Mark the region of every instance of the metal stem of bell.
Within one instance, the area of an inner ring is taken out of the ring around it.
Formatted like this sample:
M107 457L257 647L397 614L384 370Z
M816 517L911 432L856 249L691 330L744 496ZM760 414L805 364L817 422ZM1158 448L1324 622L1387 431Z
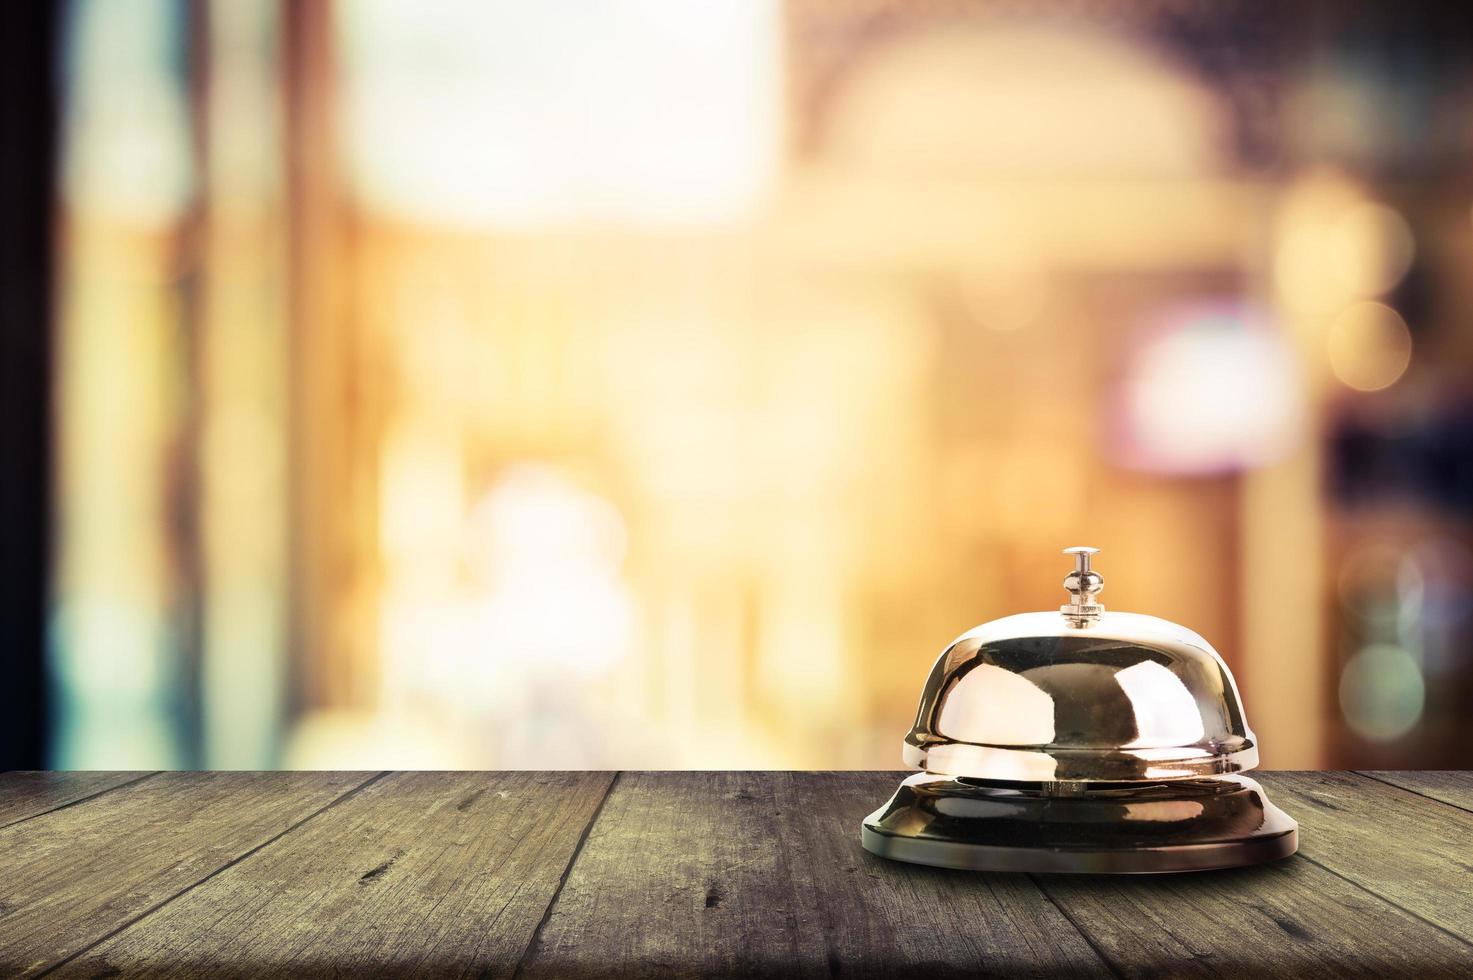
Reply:
M1073 627L1086 627L1092 625L1105 610L1095 597L1103 588L1103 578L1091 569L1091 559L1100 549L1084 546L1065 548L1063 553L1075 559L1075 569L1064 581L1064 588L1070 592L1070 601L1059 609Z

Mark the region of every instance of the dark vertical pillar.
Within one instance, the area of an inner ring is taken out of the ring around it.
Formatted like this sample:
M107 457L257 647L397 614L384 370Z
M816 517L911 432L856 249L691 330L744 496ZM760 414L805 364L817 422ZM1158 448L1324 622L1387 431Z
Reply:
M0 769L44 767L48 718L44 655L50 538L52 273L58 103L55 81L59 1L50 0L0 4L0 412Z
M290 377L291 405L290 484L289 713L320 707L352 705L357 692L372 688L361 660L354 657L341 626L346 569L363 568L355 541L353 497L344 504L344 493L355 487L351 417L357 397L351 382L354 349L346 309L345 271L351 259L338 148L332 0L303 3L282 0L286 113L285 148L289 215Z

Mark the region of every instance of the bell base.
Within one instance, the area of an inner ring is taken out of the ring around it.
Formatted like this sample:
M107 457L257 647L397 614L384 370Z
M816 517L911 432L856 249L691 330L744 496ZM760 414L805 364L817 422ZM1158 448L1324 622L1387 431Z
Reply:
M1237 775L1136 785L987 783L923 773L906 780L889 802L864 821L860 840L867 851L889 859L953 869L1039 873L1100 874L1156 874L1241 867L1284 858L1298 850L1297 823L1271 803L1255 780Z

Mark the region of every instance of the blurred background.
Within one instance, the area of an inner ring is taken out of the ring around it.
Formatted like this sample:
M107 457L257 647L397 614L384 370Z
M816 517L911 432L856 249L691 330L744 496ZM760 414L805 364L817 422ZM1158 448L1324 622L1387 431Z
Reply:
M67 0L7 9L3 412L6 536L0 695L9 765L68 767L894 768L927 668L952 637L982 620L1061 603L1065 545L1098 545L1107 607L1162 615L1206 635L1234 669L1268 768L1473 766L1473 258L1473 16L1450 4L742 0L738 1Z

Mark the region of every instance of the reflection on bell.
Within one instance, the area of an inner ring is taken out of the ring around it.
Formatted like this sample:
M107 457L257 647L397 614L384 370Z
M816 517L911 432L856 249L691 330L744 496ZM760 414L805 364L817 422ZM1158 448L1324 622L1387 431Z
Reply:
M1192 631L1152 616L1104 611L1097 598L1104 581L1090 566L1094 548L1069 548L1077 566L1063 582L1071 598L1059 611L1015 615L984 624L960 636L939 658L926 682L914 727L904 740L903 760L924 771L905 780L890 801L863 821L864 848L887 858L952 868L1036 872L1152 873L1234 867L1282 858L1297 850L1297 823L1270 802L1257 782L1240 774L1257 766L1258 754L1231 673L1209 643Z

